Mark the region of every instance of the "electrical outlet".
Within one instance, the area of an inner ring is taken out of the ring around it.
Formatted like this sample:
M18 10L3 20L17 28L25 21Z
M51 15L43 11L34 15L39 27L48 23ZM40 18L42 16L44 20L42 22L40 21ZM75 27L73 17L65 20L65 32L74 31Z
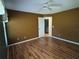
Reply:
M24 36L24 40L25 39L28 37Z
M20 39L21 38L17 38L18 42Z

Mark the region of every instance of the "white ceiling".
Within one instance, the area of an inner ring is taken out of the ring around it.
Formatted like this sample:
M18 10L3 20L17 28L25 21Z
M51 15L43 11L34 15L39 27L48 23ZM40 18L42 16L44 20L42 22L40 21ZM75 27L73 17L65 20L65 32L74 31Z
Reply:
M54 0L55 3L59 3L63 5L60 7L52 7L52 10L50 11L47 9L42 9L42 3L49 1L47 0L6 0L6 7L9 9L22 11L35 13L46 14L50 14L59 12L71 9L76 8L78 8L79 6L79 0Z

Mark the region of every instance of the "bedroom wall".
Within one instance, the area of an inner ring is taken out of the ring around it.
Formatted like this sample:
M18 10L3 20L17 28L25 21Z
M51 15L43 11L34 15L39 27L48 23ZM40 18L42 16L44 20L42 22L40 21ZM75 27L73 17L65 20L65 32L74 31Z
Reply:
M74 41L75 41L79 42L79 8L75 8L77 9L74 9L62 12L51 15L53 16L53 25L54 23L53 35L54 35L67 39Z
M28 13L16 11L10 10L8 10L8 16L9 14L8 18L9 16L9 22L7 23L7 27L8 33L9 43L13 43L24 40L31 38L37 37L38 35L38 26L37 28L38 24L38 16L41 16L38 14Z
M23 38L25 37L26 39L31 38L37 37L38 35L38 26L37 28L38 24L38 16L42 16L38 14L28 13L20 12L16 11L8 10L9 17L9 21L7 25L8 29L7 27L8 31L9 43L12 43L24 40ZM48 16L52 16L53 18L53 23L54 27L53 31L53 35L57 36L70 40L79 42L79 19L78 21L79 17L78 14L79 16L79 8L77 8L75 9L69 10L54 14L50 15L45 15ZM21 39L18 39L19 38Z

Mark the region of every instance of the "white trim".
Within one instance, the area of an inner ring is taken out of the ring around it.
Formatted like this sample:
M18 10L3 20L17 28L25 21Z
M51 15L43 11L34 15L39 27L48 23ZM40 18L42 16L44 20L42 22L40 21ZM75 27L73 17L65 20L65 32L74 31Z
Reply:
M77 42L76 42L69 40L61 38L54 36L43 36L46 37L50 37L60 40L70 43L74 44L79 45L79 43ZM23 43L31 41L36 40L42 37L35 37L37 38L33 38L26 40L16 43L15 43L8 45L8 47L11 46L17 45Z
M45 19L47 19L49 23L48 24L48 35L51 36L52 36L52 20L53 20L52 16L45 16L43 17L38 17L38 34L39 37L44 36L45 36L45 26L44 28L45 23ZM40 25L42 22L43 24L42 23L42 27L39 27ZM40 28L42 28L42 33L40 30ZM42 21L40 24L40 20L42 20ZM39 34L41 33L41 35Z
M26 40L19 42L8 45L8 47L16 45L27 42L38 39L39 38L41 37L35 37L37 38L33 38Z
M79 43L77 42L76 42L69 40L61 38L54 36L48 36L59 40L60 40L70 43L74 44L79 45Z
M3 21L3 25L4 31L5 40L6 46L8 46L7 35L6 30L5 21Z

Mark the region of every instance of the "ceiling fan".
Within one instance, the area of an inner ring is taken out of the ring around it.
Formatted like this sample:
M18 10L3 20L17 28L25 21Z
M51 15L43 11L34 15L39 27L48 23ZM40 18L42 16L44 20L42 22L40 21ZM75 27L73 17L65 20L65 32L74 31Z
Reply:
M46 2L41 4L42 8L41 6L40 10L45 9L49 9L47 10L52 11L53 8L59 8L63 5L62 4L54 2L54 0L49 0Z

